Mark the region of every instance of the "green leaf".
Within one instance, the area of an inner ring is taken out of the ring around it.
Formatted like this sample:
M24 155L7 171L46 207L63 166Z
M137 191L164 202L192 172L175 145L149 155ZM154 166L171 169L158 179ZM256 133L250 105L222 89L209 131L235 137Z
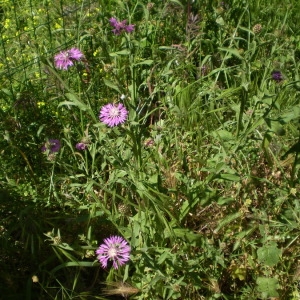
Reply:
M182 7L184 7L182 3L180 1L176 0L170 0L170 2L173 2Z
M216 23L222 26L226 25L225 24L224 19L222 17L218 17L216 20Z
M84 111L88 110L88 107L82 102L78 99L77 95L70 93L66 93L65 96L71 101L64 101L60 103L59 103L58 107L65 105L67 106L69 105L73 105L77 106L80 110Z
M241 281L245 280L247 275L247 270L245 266L241 265L236 265L236 266L232 268L231 276L236 279L237 278Z
M13 96L12 95L11 91L7 90L9 89L3 88L0 90L2 91L9 96Z
M114 57L121 55L129 55L130 53L131 52L127 49L122 50L117 52L113 52L109 54L109 56Z
M73 261L71 262L67 262L60 265L59 265L50 271L51 274L53 274L59 270L68 267L92 267L99 266L99 265L98 261L97 263L84 261Z
M158 175L159 174L156 174L152 175L150 178L149 176L148 183L153 184L157 184L159 180Z
M233 214L232 214L226 217L220 222L218 227L214 230L214 233L218 233L219 230L226 225L234 221L242 216L242 212L238 212Z
M232 133L226 130L220 129L222 130L217 130L212 132L212 134L215 138L219 138L218 137L222 139L223 141L227 141L234 140L234 137Z
M182 205L180 209L179 216L179 221L181 222L183 219L189 212L191 208L188 200L185 200Z
M145 60L143 61L142 61L138 63L135 64L135 66L140 65L148 65L148 66L152 65L154 61L152 60Z
M277 291L278 287L279 289L278 279L274 278L260 277L258 277L256 282L257 286L257 290L261 293L263 299L266 299L270 297L278 297L279 295Z
M122 94L118 86L109 80L104 78L103 77L104 84L109 87L115 90L120 94Z
M233 55L242 60L243 60L243 58L240 54L238 50L234 48L230 48L220 47L218 48L220 51L224 51Z
M160 265L165 262L166 259L169 258L170 254L169 249L166 249L158 259L157 262L158 265Z
M45 124L44 124L40 126L37 132L37 136L39 137L45 126Z
M220 174L220 178L225 180L232 181L240 181L240 176L232 174L228 174L228 173L226 174Z
M199 242L202 238L201 234L195 233L186 229L180 228L175 228L174 230L176 237L183 238L185 238L188 242L192 243L193 242Z
M277 248L277 243L273 241L272 241L257 250L258 261L268 266L274 266L279 262L281 254L281 250Z
M246 239L246 237L252 234L257 228L257 226L253 225L251 225L253 226L249 229L242 231L236 235L235 239L236 241L233 247L233 251L234 251L239 248L242 241Z
M230 197L219 197L217 201L218 204L221 205L226 205L236 200L234 199L236 198Z
M300 107L298 106L294 106L292 110L285 113L280 116L279 121L282 124L286 124L295 119L299 119L300 117Z
M275 133L280 136L281 136L285 134L285 129L284 131L283 127L278 120L271 119L269 118L265 118L265 121L270 129L270 131Z

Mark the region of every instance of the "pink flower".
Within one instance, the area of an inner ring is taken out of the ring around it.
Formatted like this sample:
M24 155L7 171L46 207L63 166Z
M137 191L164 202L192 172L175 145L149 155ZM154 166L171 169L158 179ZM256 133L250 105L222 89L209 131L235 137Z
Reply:
M128 111L127 110L123 104L119 103L120 104L109 104L105 105L101 108L99 117L100 121L104 123L110 127L113 127L123 123L126 121L128 115Z
M83 143L84 142L81 142L77 143L75 147L77 148L75 149L82 151L87 149L87 144Z
M77 48L72 48L70 49L65 51L61 51L59 54L55 55L54 59L55 63L55 66L59 69L67 70L70 66L73 66L75 60L76 61L80 61L84 56L82 52Z
M43 151L41 152L46 152L47 150L51 153L58 152L60 149L61 148L61 144L59 140L55 139L49 139L44 145L41 150Z
M112 18L109 19L110 25L114 27L116 27L118 23L117 19L112 17Z
M276 81L278 83L284 80L284 78L281 72L279 71L273 71L271 75L272 75L272 79Z
M113 266L116 270L120 266L124 265L130 258L130 253L131 249L126 240L119 236L112 236L109 238L104 239L104 243L100 245L98 249L96 250L97 258L101 264L103 268L107 268L108 261L112 261L113 262Z
M135 25L131 24L127 25L126 26L127 20L119 21L115 18L113 18L113 17L109 19L110 25L114 27L115 28L111 31L115 34L118 35L124 31L130 33L135 30L134 29Z
M125 30L129 33L130 33L135 30L134 29L135 25L132 24L128 24L130 25L125 26Z

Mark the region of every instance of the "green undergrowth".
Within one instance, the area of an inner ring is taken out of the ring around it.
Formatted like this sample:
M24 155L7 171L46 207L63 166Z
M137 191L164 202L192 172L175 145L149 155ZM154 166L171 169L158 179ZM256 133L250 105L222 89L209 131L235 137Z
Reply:
M299 157L300 137L299 133L300 103L299 60L300 56L299 1L178 1L106 1L86 0L4 1L0 2L0 114L0 186L0 242L0 291L5 299L292 299L299 299L299 219ZM131 248L130 261L118 269L102 268L94 252L104 239L117 234L127 240ZM99 120L99 111L104 104L121 102L130 113L124 124L110 128ZM54 57L57 53L75 47L82 51L85 57L67 70L56 69ZM135 25L134 32L115 35L109 22L111 16ZM58 139L62 145L58 152L41 151L47 139ZM88 149L81 151L76 148L77 142L84 142Z

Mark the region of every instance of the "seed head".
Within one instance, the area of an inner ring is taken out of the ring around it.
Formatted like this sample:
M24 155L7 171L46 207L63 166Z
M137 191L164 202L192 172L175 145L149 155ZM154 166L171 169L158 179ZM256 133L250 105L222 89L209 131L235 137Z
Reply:
M260 33L262 29L262 25L260 24L255 24L252 29L252 30L255 34L259 34Z

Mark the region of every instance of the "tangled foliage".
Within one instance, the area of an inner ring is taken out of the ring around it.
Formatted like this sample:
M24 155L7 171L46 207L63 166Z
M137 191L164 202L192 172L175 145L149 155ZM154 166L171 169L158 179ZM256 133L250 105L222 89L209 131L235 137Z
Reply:
M208 1L120 1L72 0L36 1L7 0L0 3L0 114L0 166L0 242L1 293L9 299L103 299L110 297L133 299L299 299L299 208L300 90L299 73L300 41L298 1Z

